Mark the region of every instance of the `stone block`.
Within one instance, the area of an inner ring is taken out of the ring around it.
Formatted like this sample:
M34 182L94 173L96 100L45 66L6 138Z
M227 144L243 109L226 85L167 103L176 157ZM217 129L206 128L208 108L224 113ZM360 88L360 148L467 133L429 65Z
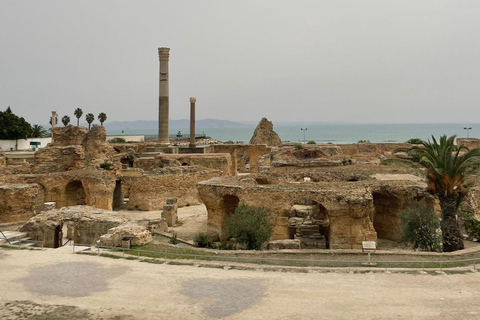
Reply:
M163 207L162 216L162 218L166 220L167 224L169 227L173 227L176 224L177 220L177 210L176 205L172 204L168 204Z
M280 240L270 241L267 246L268 251L269 250L273 250L292 249L300 249L300 240L296 239L291 239L293 240Z
M44 205L44 211L47 211L52 210L56 208L56 202L45 202Z

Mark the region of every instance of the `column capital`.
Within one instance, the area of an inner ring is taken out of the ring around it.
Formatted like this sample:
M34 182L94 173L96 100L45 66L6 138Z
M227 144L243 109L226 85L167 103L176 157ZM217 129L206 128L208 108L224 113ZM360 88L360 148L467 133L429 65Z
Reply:
M190 97L190 103L195 103L196 101L196 97Z
M161 48L158 48L158 53L160 62L161 61L168 61L169 59L169 54L170 48L163 47L159 47Z

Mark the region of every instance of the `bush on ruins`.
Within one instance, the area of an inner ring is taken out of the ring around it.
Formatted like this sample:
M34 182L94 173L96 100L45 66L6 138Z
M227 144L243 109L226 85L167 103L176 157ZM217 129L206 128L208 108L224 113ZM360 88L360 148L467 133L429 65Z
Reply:
M273 233L273 226L271 221L269 212L264 208L260 208L246 205L241 202L236 209L234 214L225 221L225 226L228 233L240 243L245 244L249 250L257 250L261 249L262 245L269 240Z

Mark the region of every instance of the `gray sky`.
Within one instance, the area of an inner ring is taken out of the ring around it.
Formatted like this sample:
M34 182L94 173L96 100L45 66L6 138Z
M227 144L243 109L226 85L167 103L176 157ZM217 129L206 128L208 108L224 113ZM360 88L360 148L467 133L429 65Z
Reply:
M0 110L10 105L14 113L23 116L31 123L47 123L52 110L58 111L60 117L67 114L74 120L73 111L77 106L96 115L106 111L109 121L136 120L155 120L158 116L158 46L170 47L170 119L189 118L189 96L197 96L197 119L212 118L236 121L259 121L264 115L275 122L304 121L399 123L410 122L480 122L480 1L417 1L365 1L277 0L247 1L207 0L177 1L96 1L0 0Z

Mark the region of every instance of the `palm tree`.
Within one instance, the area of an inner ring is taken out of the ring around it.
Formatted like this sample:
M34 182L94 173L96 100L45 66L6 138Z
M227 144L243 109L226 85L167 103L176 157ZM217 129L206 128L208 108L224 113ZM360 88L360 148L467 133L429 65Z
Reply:
M103 124L107 119L107 115L105 113L101 112L100 114L99 112L98 119L100 121L102 126L103 126Z
M61 120L63 121L61 122L65 125L63 126L67 126L68 125L70 121L70 117L66 115L64 116L63 116Z
M88 113L86 116L86 120L89 126L88 128L90 131L91 125L91 124L94 120L95 119L93 114L92 113Z
M83 110L80 108L76 108L74 112L74 114L77 119L77 126L79 126L79 120L83 114Z
M48 136L48 132L43 126L39 125L34 125L32 126L32 130L30 136L30 137L35 138L43 138Z
M432 135L432 141L422 141L422 146L413 146L409 148L401 148L394 151L397 152L407 152L410 154L419 155L420 159L419 163L426 168L426 176L428 184L428 191L437 197L439 201L442 213L442 217L441 226L444 252L449 252L463 249L464 245L460 233L456 216L459 205L467 193L467 189L465 183L465 179L469 176L473 175L475 171L480 165L480 148L469 150L463 145L457 146L455 143L456 134L450 137L444 135L440 137L439 143Z

